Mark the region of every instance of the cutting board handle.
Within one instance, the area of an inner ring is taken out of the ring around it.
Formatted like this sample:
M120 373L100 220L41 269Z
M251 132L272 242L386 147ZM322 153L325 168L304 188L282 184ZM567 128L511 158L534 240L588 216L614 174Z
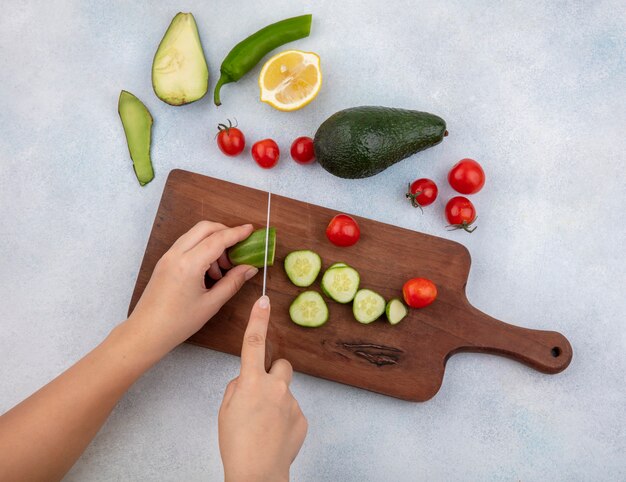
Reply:
M497 354L511 358L544 373L553 374L563 371L570 364L573 354L573 350L567 338L558 332L529 329L507 324L488 315L475 308L468 301L466 313L466 320L461 320L468 328L463 337L467 343L457 348L453 353L467 351Z

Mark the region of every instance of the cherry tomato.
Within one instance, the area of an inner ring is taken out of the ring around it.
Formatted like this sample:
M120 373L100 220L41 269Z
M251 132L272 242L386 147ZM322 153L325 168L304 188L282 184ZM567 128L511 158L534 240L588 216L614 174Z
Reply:
M449 200L445 208L446 217L452 229L463 229L470 233L476 229L476 225L470 229L472 224L476 219L476 211L474 206L470 200L462 196L456 196Z
M232 126L231 120L228 120L228 126L222 123L218 124L218 129L217 140L218 146L223 153L229 156L235 156L239 154L244 150L245 144L245 137L241 130L239 130L236 126Z
M409 186L406 196L410 201L413 207L419 207L420 209L424 206L427 206L431 204L436 200L438 193L438 189L436 185L432 180L426 178L422 178L415 181L411 184Z
M448 180L453 189L463 194L474 194L480 191L484 185L485 181L485 174L480 164L472 159L466 158L463 159L453 166L448 175Z
M415 308L422 308L429 305L434 302L437 296L437 287L433 282L425 278L412 278L405 283L403 287L403 297L408 306Z
M251 152L254 159L260 167L267 169L272 168L278 163L280 152L279 148L275 141L271 139L264 139L253 144Z
M339 214L332 218L326 230L326 234L330 242L337 246L345 247L354 245L360 238L360 230L355 220L350 216L343 214Z
M308 164L314 161L315 157L314 149L313 144L313 140L309 137L303 136L295 139L291 146L291 156L297 163L302 164Z

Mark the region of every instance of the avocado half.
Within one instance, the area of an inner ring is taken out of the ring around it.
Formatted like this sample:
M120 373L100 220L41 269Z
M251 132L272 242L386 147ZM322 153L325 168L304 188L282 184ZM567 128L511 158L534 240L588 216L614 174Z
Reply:
M194 17L191 13L178 13L173 19L160 43L154 58L152 68L152 82L155 93L162 101L175 106L187 104L200 99L205 95L208 89L208 68Z

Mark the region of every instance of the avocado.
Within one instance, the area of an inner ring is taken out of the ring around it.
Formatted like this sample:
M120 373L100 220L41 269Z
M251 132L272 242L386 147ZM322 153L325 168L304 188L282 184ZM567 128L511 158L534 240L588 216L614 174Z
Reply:
M335 176L352 179L369 177L379 173L399 161L415 153L440 143L447 134L445 121L438 116L424 112L403 109L374 106L362 106L343 110L334 114L321 124L314 137L314 149L317 160L322 167Z
M123 126L130 154L137 179L142 186L150 182L154 176L150 155L151 133L151 128L153 123L153 119L150 113L143 103L134 95L126 91L122 90L119 97L118 106L118 110Z
M208 89L208 68L199 36L195 19L191 13L178 13L173 19L157 49L152 66L152 82L155 93L162 101L175 106L191 103L203 97Z

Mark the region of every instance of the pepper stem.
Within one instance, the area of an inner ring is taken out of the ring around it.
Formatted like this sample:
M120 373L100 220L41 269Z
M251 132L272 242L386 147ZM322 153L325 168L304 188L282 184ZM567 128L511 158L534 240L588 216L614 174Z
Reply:
M222 73L215 87L214 94L214 102L216 106L220 106L221 105L220 94L220 90L222 86L223 85L232 82L232 81L229 76L226 75Z

